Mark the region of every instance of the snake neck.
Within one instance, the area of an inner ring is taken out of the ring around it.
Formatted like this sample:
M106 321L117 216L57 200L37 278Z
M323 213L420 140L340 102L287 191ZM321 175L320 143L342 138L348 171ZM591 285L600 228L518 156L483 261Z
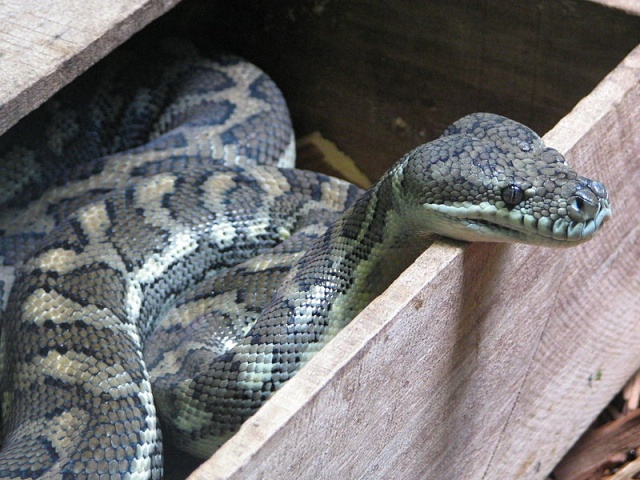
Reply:
M357 200L332 227L327 234L328 239L342 238L343 242L331 242L347 252L333 252L329 255L343 258L342 265L336 267L349 273L351 287L341 296L336 299L334 307L340 309L340 304L349 305L349 314L340 312L345 318L346 323L369 304L372 300L383 292L428 246L432 241L432 235L414 219L414 215L407 215L407 204L400 185L401 167L400 164L387 173L370 189Z

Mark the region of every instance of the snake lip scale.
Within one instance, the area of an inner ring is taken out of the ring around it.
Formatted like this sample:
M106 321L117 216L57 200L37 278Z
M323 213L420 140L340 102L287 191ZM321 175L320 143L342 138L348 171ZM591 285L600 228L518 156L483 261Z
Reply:
M543 244L556 239L561 246L571 246L582 242L590 238L601 226L604 222L611 218L611 212L608 200L604 199L595 206L595 215L585 221L579 221L560 219L554 222L546 217L537 220L534 216L524 215L517 211L510 211L505 209L499 214L499 208L489 204L470 205L466 204L452 206L446 205L425 206L435 212L440 213L447 217L453 217L470 231L482 237L491 231L502 232L505 237L515 241L522 240L528 232L535 231L541 236L539 243ZM466 240L473 241L470 237Z
M573 246L592 238L612 215L605 185L579 175L529 127L492 113L473 113L451 124L442 136L405 154L366 192L344 181L293 167L294 137L286 103L276 85L257 67L233 55L204 58L191 44L169 40L161 50L144 46L120 52L88 73L0 138L0 305L2 309L2 414L4 438L0 459L0 479L162 478L163 438L200 457L207 458L395 278L439 235L467 241L515 242L547 246Z

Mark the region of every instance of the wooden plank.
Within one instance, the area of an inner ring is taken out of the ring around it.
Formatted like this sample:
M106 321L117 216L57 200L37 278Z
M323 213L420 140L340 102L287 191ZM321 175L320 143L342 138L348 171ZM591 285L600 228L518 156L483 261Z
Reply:
M385 292L262 408L227 444L190 477L194 479L302 478L327 479L344 478L391 479L424 478L543 479L640 363L640 298L640 271L637 266L640 250L640 165L637 161L640 133L635 126L640 116L640 46L544 138L548 144L558 147L578 170L603 181L611 191L615 217L597 238L578 248L555 250L531 247L478 244L462 247L444 243L434 245Z
M0 5L0 135L21 118L41 104L53 94L141 28L173 7L180 0L118 0L114 1L92 0L3 0Z

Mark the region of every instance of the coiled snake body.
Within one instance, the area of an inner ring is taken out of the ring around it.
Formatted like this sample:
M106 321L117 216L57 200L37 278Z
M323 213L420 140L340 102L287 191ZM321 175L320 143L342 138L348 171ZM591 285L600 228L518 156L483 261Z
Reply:
M192 47L172 45L159 68L148 52L133 70L125 57L59 94L41 111L5 135L0 144L1 190L4 209L0 218L4 316L2 330L4 374L3 397L4 446L0 456L0 478L160 478L162 474L161 441L156 409L160 412L162 430L184 449L206 457L397 276L437 234L464 240L520 242L545 245L574 245L591 237L610 214L607 192L601 184L578 175L528 127L493 114L472 114L451 125L442 137L405 155L367 192L325 175L292 169L293 135L285 103L273 83L255 67L228 55L216 61L200 58Z

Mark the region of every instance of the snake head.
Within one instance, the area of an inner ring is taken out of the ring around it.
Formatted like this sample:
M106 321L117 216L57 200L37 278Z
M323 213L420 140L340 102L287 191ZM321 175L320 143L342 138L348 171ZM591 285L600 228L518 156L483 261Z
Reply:
M478 113L467 116L451 125L439 139L419 147L405 156L401 185L405 205L419 203L422 207L421 221L421 228L444 236L467 241L515 242L551 246L566 246L578 244L593 236L612 214L606 187L600 182L581 176L568 166L563 156L555 149L546 147L538 135L527 127L512 120L494 114Z

